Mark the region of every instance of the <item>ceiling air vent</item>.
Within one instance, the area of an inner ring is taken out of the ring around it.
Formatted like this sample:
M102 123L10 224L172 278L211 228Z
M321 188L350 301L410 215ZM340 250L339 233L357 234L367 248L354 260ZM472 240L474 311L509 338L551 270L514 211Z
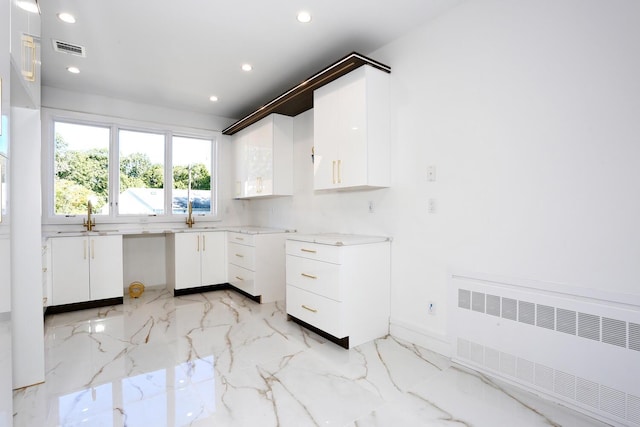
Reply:
M66 42L58 40L52 39L53 47L56 52L61 52L83 57L86 57L86 52L84 46L76 45Z

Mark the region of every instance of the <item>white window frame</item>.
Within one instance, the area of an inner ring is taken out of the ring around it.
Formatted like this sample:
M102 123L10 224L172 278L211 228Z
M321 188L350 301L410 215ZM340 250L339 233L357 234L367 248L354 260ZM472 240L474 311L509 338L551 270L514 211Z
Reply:
M210 131L185 127L164 125L62 110L43 108L42 145L42 157L43 173L42 178L43 224L52 225L61 225L82 224L85 215L64 216L54 214L55 204L54 178L55 164L55 122L63 122L84 125L110 128L109 159L109 198L110 210L108 215L100 215L97 220L102 223L115 224L166 223L184 223L187 214L173 214L172 207L173 175L171 159L173 153L172 144L173 136L211 140L211 180L211 214L199 214L195 217L199 222L220 221L221 217L219 210L219 187L218 178L219 174L218 149L222 134L218 131ZM119 130L164 134L165 142L164 165L165 213L161 215L119 214L117 208L119 197L119 149L118 134Z

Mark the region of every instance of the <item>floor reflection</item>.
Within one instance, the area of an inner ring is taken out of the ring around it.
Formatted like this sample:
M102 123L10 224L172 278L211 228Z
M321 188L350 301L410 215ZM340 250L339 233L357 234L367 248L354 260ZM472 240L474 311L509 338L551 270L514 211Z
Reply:
M143 426L180 426L189 425L196 421L210 417L215 411L215 387L214 356L210 356L182 363L178 365L144 373L98 385L63 395L58 397L58 424L65 426L120 426L124 425ZM114 412L113 408L122 408Z

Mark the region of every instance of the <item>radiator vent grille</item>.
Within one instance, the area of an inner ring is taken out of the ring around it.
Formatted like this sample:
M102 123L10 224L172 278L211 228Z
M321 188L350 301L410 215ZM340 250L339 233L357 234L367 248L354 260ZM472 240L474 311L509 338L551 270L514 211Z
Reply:
M574 311L558 308L557 311L557 327L556 325L558 331L573 335L576 335L576 325L577 313Z
M595 315L583 313L578 313L578 335L581 337L591 339L596 341L600 341L600 317Z
M577 378L576 396L576 400L579 402L597 409L599 408L599 388L597 383L581 378Z
M629 348L633 350L640 351L640 324L629 323Z
M475 311L483 313L485 312L485 295L484 293L476 292L472 292L472 310Z
M503 297L502 300L502 316L503 318L515 321L517 320L517 300Z
M543 305L537 304L537 312L536 325L547 329L554 330L555 328L555 312L554 307Z
M554 373L553 369L544 365L536 364L535 367L535 384L538 386L553 392Z
M474 290L475 286L470 289L457 288L458 307L481 316L491 316L514 322L509 330L521 323L523 334L528 330L537 334L550 334L550 342L561 342L563 334L569 342L584 340L584 345L594 346L594 357L600 357L597 348L602 348L602 354L612 351L640 352L640 322L634 321L638 318L636 312L629 318L627 312L611 310L590 312L590 307L574 310L578 305L572 302L570 307L555 307L550 297L538 303L535 296L529 293L523 294L523 299L513 298L513 291L508 297L497 294L494 289L491 293ZM573 402L583 409L591 408L594 414L599 414L606 419L616 417L632 425L640 427L640 397L636 392L640 387L624 391L603 385L602 380L589 379L589 372L573 371L571 363L554 367L550 359L536 363L535 355L511 353L508 346L494 343L488 346L475 342L468 336L458 336L457 341L457 357L467 360L480 367L518 382L547 392L569 402ZM637 369L626 369L633 377ZM536 330L527 328L524 324L537 326ZM613 345L621 350L611 349ZM559 299L559 306L564 301ZM618 313L621 318L615 318Z
M628 420L635 423L640 425L640 398L632 395L628 395L627 406L627 416Z
M601 404L600 409L606 412L621 418L625 418L625 394L621 391L600 385L600 402Z
M627 345L626 340L626 322L614 319L606 318L602 317L602 341L606 343L626 348Z
M535 304L531 303L532 302L519 301L518 308L518 318L519 322L528 324L533 325L535 324Z
M486 312L487 314L495 316L500 317L500 297L493 295L491 295L487 294L486 299Z
M472 308L471 307L471 292L467 290L459 289L458 292L458 307L468 309Z

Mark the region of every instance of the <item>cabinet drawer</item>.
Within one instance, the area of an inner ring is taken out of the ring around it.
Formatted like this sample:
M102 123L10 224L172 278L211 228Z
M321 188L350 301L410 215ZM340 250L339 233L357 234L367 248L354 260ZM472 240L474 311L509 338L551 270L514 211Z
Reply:
M286 281L288 285L292 285L297 287L337 301L341 301L340 290L340 265L289 255L287 255L286 262Z
M255 251L254 247L244 245L230 242L228 246L228 262L247 269L251 270L255 270L255 264L254 257Z
M290 240L286 240L286 248L287 254L306 258L328 262L336 264L340 264L340 247L329 245Z
M240 233L234 232L227 232L228 242L237 243L245 245L254 246L255 244L255 235L251 234Z
M256 296L255 277L253 271L237 266L238 265L229 264L229 268L228 271L229 275L228 280L230 284L239 289L251 295Z
M287 313L338 338L344 338L347 334L342 312L343 308L342 303L326 298L290 285L288 285L286 293L286 307Z

